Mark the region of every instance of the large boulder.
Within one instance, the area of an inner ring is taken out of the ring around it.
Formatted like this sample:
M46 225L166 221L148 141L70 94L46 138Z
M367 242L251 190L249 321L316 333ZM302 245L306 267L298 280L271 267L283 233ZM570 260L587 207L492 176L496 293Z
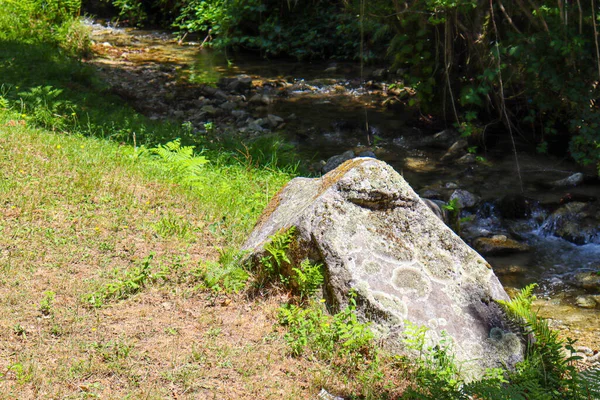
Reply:
M503 313L494 300L508 297L488 263L468 246L433 213L397 172L383 162L368 158L356 158L346 162L320 179L296 178L275 195L244 246L254 260L260 260L270 236L295 225L296 233L289 256L293 263L299 263L306 258L323 264L325 269L324 298L332 310L346 307L351 290L357 293L358 314L361 319L374 322L372 327L389 349L398 353L405 353L404 337L408 322L429 328L426 339L432 344L437 342L446 334L452 338L455 359L467 379L481 377L486 368L505 366L512 367L523 358L523 346L518 336L511 332Z

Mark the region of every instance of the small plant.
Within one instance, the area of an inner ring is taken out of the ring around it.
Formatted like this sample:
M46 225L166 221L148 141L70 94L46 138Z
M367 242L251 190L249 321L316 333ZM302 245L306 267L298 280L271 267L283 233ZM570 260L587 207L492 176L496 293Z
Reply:
M100 342L95 342L91 344L91 348L95 350L97 354L101 357L103 361L111 363L117 362L126 359L129 355L133 347L132 345L128 344L121 340L116 341Z
M8 371L13 373L17 382L22 385L30 382L33 378L33 367L30 365L26 366L21 363L15 363L8 367Z
M178 216L169 212L166 216L162 217L155 225L155 229L158 235L162 237L170 237L174 236L178 237L182 239L189 239L192 235L192 226L189 221L185 220Z
M446 204L441 207L448 212L448 218L450 227L458 234L460 235L461 228L460 213L461 209L460 204L458 198L453 198Z
M437 344L428 346L426 336L429 328L418 326L406 321L405 337L404 342L407 349L417 353L416 366L414 373L415 386L407 391L407 398L432 399L449 399L460 398L460 388L462 384L457 366L454 362L452 341L445 331L440 332L442 337Z
M216 294L223 292L225 293L238 292L245 288L250 275L242 263L245 253L230 248L228 249L219 249L220 256L217 262L204 262L199 269L191 274L202 281L202 286L209 289Z
M151 262L154 255L152 254L143 260L141 265L125 272L126 273L115 281L107 284L96 292L84 296L84 301L88 304L94 307L100 307L104 305L106 301L113 300L123 300L139 292L148 284L157 281L161 279L166 280L170 271L168 268L162 268L159 272L152 273Z
M17 324L13 326L13 333L17 336L21 337L21 338L25 339L27 334L26 330L24 327L17 323Z
M356 308L355 295L351 294L348 306L343 310L332 316L328 315L318 303L311 303L306 309L295 305L286 305L279 309L279 322L289 328L288 332L285 337L293 355L298 356L309 350L319 359L328 359L337 358L344 359L347 365L358 366L362 361L375 355L374 336L370 330L369 325L359 322L355 312Z
M52 304L55 298L55 293L51 291L47 291L43 293L44 297L40 303L39 311L45 316L49 316L53 313L52 308Z
M293 274L293 281L298 289L301 299L307 299L314 295L318 289L322 286L324 279L323 275L321 271L322 265L312 263L306 258L299 267L292 268Z
M287 255L287 251L290 247L297 229L293 226L286 230L283 230L270 237L270 242L263 247L268 254L267 254L261 258L260 263L269 277L278 279L285 284L289 283L289 278L283 274L285 265L289 265L291 262Z
M163 165L168 168L173 177L182 183L188 185L194 185L198 180L198 176L202 174L202 166L209 162L206 157L193 154L195 146L181 146L180 138L162 145L149 149L150 154L156 155Z

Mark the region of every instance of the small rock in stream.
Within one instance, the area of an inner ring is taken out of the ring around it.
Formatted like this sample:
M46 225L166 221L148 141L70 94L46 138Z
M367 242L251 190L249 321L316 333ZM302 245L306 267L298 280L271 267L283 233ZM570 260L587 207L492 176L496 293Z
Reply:
M464 165L471 164L477 163L476 162L477 160L475 155L471 153L468 153L461 157L455 162L458 164Z
M280 117L276 115L270 114L267 115L267 120L268 120L272 128L276 128L277 127L284 122L283 118Z
M574 284L585 289L600 290L600 269L598 272L594 272L594 271L578 273L574 278Z
M336 168L340 165L346 161L351 159L355 157L355 153L351 149L341 154L330 157L320 171L324 174Z
M249 99L249 103L256 104L270 105L273 101L271 97L265 94L262 94L258 93L254 95Z
M503 235L497 235L490 237L481 237L474 240L473 246L481 255L498 255L529 251L529 246L518 242Z
M552 182L550 185L556 187L565 187L576 186L580 184L584 181L584 174L582 173L575 173L575 174L563 179Z
M463 156L468 145L468 142L464 139L459 139L454 143L442 157L440 160L442 162L446 162L454 160Z
M373 151L369 150L365 150L358 153L358 157L376 158L377 158L375 153Z
M479 197L465 190L461 189L456 189L450 196L449 201L456 199L460 208L470 208L476 205L480 201Z
M597 303L592 296L581 295L583 296L578 296L576 299L576 303L578 307L590 309L596 307Z

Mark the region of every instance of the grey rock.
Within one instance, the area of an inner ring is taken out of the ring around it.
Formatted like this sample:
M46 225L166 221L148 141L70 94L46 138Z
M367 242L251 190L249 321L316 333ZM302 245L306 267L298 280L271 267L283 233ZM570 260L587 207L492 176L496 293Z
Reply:
M221 78L218 83L219 87L223 88L231 92L244 93L248 91L252 88L252 78L246 75L241 75L231 78Z
M435 134L431 136L427 136L420 140L420 145L424 146L442 149L448 149L452 144L456 142L460 136L458 132L452 129L446 129Z
M584 181L584 174L582 173L576 173L564 179L563 179L555 181L551 183L551 186L558 187L565 187L576 186L580 184Z
M219 110L213 106L211 105L206 105L201 108L201 112L211 115L214 115L218 114Z
M379 69L375 69L372 73L372 77L376 79L384 79L388 76L388 72L385 68L381 68Z
M272 128L275 128L283 123L285 123L284 122L283 118L280 117L272 114L268 114L267 118Z
M347 161L355 157L355 153L351 149L341 154L330 157L320 171L325 174L336 168L346 161Z
M373 151L369 150L365 150L358 153L358 157L375 158L377 158L376 155Z
M246 117L248 114L246 111L242 110L232 110L231 113L232 116L239 119Z
M294 226L296 231L289 255L293 265L307 259L323 264L326 281L322 293L330 310L347 307L350 291L356 291L358 317L363 321L373 321L371 328L390 351L412 355L405 343L407 323L428 327L425 346L436 345L446 334L453 341L452 353L464 376L468 380L481 377L486 368L505 366L510 368L523 359L523 345L519 337L511 331L504 315L494 300L509 300L507 295L486 261L466 244L433 213L397 172L383 162L368 158L354 158L319 179L295 178L272 199L243 247L250 252L250 259L257 263L265 253L264 246L276 232Z
M225 101L229 99L226 93L221 90L220 89L209 86L205 86L201 89L203 95Z
M463 165L473 164L477 162L476 157L474 154L468 153L464 155L456 160L456 163Z
M480 201L479 197L465 190L461 189L456 189L450 196L449 201L457 199L460 208L470 208L475 206Z
M504 235L495 235L491 237L483 237L475 239L472 246L482 255L499 255L530 251L529 246L511 239Z
M574 278L574 284L585 289L600 290L600 268L597 273L593 271L578 273Z
M576 305L582 308L587 308L589 309L594 308L598 305L592 296L581 295L576 298Z
M440 200L442 197L441 193L435 189L425 188L419 192L420 197L422 198L426 198L431 199Z
M444 207L446 205L445 201L432 199L421 197L421 199L435 215L445 223L448 224L449 219L448 212Z
M236 108L237 108L237 104L231 101L227 101L227 102L222 103L219 107L224 110L232 111L233 110Z
M551 234L576 244L581 245L591 243L600 243L600 206L594 203L571 202L558 209L548 217L541 227L541 231L547 234Z
M468 142L464 139L459 139L454 143L442 157L441 160L443 162L448 162L459 158L465 154L465 150L468 146Z
M267 105L272 104L273 101L271 97L265 94L262 94L258 93L254 95L249 99L249 103L254 104L258 104Z

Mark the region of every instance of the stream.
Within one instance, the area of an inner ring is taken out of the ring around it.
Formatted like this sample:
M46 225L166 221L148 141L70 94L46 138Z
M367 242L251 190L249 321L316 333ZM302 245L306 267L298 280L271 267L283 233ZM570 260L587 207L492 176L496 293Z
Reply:
M350 63L271 61L254 56L229 56L215 51L201 50L198 42L179 43L171 34L160 32L108 27L89 21L93 34L95 58L89 61L98 68L115 93L128 100L136 109L152 118L188 121L199 131L205 130L207 122L241 132L249 138L278 132L317 175L329 158L351 150L356 154L367 151L393 166L422 197L446 201L458 189L476 195L476 205L462 209L461 236L472 245L480 237L513 240L528 251L515 252L491 251L486 257L508 292L534 282L538 283L536 307L563 335L577 338L585 356L598 358L600 339L600 215L599 207L600 185L596 176L585 175L575 186L556 183L580 170L578 166L566 160L530 152L518 141L518 170L513 152L507 150L507 134L490 133L490 148L478 148L476 156L463 147L459 156L446 163L440 161L460 137L449 129L436 137L426 123L427 117L405 109L401 102L410 91L392 74Z

